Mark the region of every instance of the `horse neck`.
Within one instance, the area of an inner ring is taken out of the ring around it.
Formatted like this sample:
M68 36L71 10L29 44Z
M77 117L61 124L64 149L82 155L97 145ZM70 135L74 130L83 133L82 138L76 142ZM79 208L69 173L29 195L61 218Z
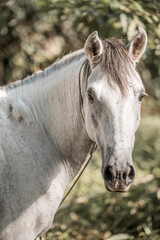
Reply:
M33 84L28 84L21 89L17 90L17 96L19 96L28 104L36 119L36 121L39 125L39 128L43 135L49 135L54 145L58 150L62 161L66 169L70 182L79 170L84 162L89 157L92 147L93 143L88 136L85 127L84 121L81 110L80 95L79 78L81 69L81 76L83 76L83 64L85 60L84 54L83 56L74 61L70 64L65 65L58 70L54 71L51 70L47 75L44 71L44 78L39 80L34 81ZM81 84L83 84L83 79L81 79ZM80 89L84 89L84 85L83 87Z

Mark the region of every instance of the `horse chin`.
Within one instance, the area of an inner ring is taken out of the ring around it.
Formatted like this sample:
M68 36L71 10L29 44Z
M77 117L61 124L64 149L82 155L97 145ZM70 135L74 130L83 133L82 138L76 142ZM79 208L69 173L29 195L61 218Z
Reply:
M107 183L105 183L105 185L106 189L110 192L117 192L124 193L128 191L130 187L130 185L124 188L113 188L109 187Z

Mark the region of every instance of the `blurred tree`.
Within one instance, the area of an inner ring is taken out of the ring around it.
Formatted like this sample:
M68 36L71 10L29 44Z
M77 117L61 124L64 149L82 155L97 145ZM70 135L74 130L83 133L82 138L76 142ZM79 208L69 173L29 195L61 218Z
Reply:
M22 78L31 73L50 64L59 56L64 55L63 48L67 52L83 47L84 41L92 31L97 30L102 38L107 37L114 37L131 40L131 39L137 31L138 26L143 27L147 31L149 39L148 44L148 49L145 54L144 58L145 66L139 65L142 70L142 75L150 95L156 99L160 99L160 12L160 7L159 0L141 0L137 1L131 0L71 0L70 1L64 0L1 0L0 5L0 79L1 85Z

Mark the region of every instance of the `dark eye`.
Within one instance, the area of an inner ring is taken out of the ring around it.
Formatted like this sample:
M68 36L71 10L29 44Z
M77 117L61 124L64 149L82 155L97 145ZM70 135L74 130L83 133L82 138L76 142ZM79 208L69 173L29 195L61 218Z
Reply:
M141 94L139 97L139 101L142 101L145 95L146 94Z
M92 93L91 92L87 92L88 99L90 103L93 103L94 99Z

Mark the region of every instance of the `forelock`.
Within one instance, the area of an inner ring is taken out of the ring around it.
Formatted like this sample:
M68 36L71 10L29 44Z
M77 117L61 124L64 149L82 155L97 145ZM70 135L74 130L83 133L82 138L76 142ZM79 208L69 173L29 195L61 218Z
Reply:
M107 75L107 79L113 88L116 83L123 95L127 94L128 85L129 87L128 77L132 78L136 77L134 64L130 57L126 47L124 43L121 40L113 38L111 38L103 41L103 45L104 51L103 49L102 59L100 63L102 70L103 73Z

